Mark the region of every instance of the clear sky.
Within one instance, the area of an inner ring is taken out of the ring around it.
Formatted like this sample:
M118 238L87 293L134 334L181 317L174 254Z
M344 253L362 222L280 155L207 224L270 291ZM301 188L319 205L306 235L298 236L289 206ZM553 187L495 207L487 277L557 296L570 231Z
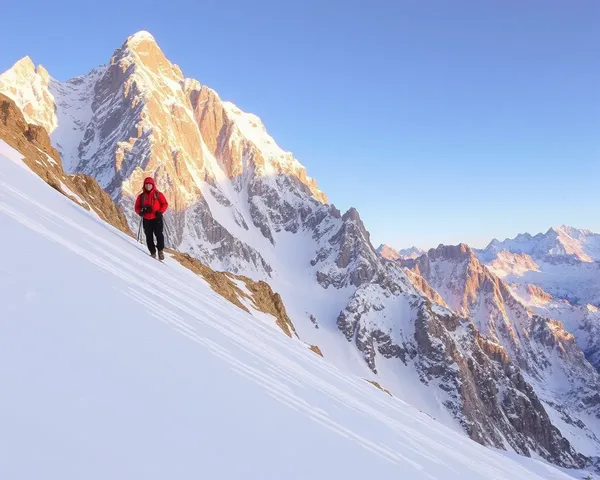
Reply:
M0 35L0 72L26 54L61 81L108 62L115 48L136 31L149 30L172 62L179 64L186 76L196 78L242 109L259 115L281 148L292 151L340 210L357 207L376 246L383 241L399 248L414 245L425 247L462 242L481 247L494 237L502 239L527 231L533 234L563 223L600 232L600 3L596 0L505 0L499 1L423 0L218 1L53 1L3 2Z

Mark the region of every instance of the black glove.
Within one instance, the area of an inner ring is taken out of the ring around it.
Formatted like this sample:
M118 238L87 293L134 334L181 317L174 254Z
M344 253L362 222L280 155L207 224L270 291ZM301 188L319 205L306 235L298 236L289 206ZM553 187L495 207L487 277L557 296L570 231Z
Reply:
M162 213L160 210L155 212L155 217L158 219L162 217Z
M140 209L140 214L150 213L151 211L151 207L146 205Z

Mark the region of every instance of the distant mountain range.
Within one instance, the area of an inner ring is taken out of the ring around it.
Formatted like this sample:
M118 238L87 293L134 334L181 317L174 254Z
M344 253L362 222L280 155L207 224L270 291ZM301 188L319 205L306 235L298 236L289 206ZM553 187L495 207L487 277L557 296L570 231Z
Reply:
M507 239L501 242L496 239L492 240L486 248L477 253L486 260L493 260L500 251L508 251L514 254L525 254L540 260L563 262L574 260L585 262L591 262L600 261L600 234L594 233L588 230L574 228L566 225L558 227L552 227L545 233L540 233L534 236L527 233L518 235L513 239Z
M490 269L494 274L510 283L525 285L532 284L540 287L557 298L575 304L600 306L600 234L587 230L564 225L557 227L551 227L544 233L539 233L533 236L528 233L519 234L515 238L502 241L493 238L486 248L473 250L478 259ZM383 257L392 260L417 258L427 252L414 247L398 250L383 243L377 250Z
M587 230L577 229L565 225L555 228L550 228L546 233L533 236L525 234L500 242L494 239L485 249L475 251L479 258L499 277L509 282L523 285L532 284L540 287L555 297L579 305L591 304L600 307L600 235Z
M391 260L404 259L415 258L425 253L425 250L415 247L413 247L397 250L385 244L381 244L377 249L377 252L385 258Z

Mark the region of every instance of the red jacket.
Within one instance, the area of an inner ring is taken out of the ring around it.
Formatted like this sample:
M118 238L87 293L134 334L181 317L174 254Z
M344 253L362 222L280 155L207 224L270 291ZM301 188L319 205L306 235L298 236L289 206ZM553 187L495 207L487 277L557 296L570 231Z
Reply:
M144 191L137 197L135 204L135 211L139 216L142 206L151 206L151 212L144 213L143 218L150 220L156 218L155 212L159 211L164 214L168 207L168 202L163 194L157 190L154 181L150 176L144 180L144 187L146 183L151 183L153 186L152 190L148 193L143 186Z

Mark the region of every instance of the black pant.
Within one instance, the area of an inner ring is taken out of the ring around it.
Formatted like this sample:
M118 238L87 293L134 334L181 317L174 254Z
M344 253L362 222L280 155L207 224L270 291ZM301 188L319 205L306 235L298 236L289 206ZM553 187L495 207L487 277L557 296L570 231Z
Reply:
M157 247L159 251L164 249L163 221L162 216L160 218L150 219L150 220L143 218L143 226L147 244L149 250L151 254L155 254ZM155 247L154 238L155 234L157 242Z

